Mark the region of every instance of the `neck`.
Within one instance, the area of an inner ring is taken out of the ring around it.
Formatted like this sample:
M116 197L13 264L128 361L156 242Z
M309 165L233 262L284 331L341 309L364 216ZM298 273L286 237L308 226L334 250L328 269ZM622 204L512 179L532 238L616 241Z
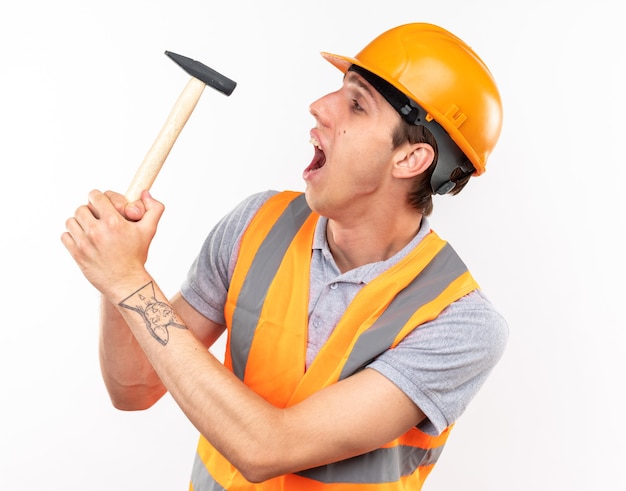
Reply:
M372 219L352 224L344 223L332 219L328 220L326 234L330 250L339 269L342 273L363 265L388 259L405 247L416 235L421 225L422 215L413 210L392 220L386 218L379 221Z

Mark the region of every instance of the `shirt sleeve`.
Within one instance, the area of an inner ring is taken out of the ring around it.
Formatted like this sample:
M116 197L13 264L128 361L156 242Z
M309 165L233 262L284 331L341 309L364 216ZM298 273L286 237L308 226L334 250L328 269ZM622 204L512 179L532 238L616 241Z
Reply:
M459 418L485 381L503 353L508 337L508 326L505 320L494 308L482 292L477 289L449 306L437 318L418 327L402 340L396 347L383 353L368 366L378 371L403 390L426 415L426 419L419 425L419 429L429 434L437 435Z
M224 312L224 307L232 275L237 258L241 238L248 225L258 210L277 191L264 191L250 196L237 205L232 211L222 218L210 232L204 242L198 255L193 262L181 287L181 294L190 305L203 315L213 321L221 324L225 323Z

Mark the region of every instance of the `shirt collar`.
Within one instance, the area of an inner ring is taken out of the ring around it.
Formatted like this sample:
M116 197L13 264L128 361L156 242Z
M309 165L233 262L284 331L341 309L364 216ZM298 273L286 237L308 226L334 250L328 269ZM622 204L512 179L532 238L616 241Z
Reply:
M414 237L403 249L387 260L364 265L343 274L339 273L338 269L330 251L326 236L326 229L328 220L326 217L320 216L316 225L312 246L313 251L319 250L322 256L322 260L327 262L332 269L338 273L336 281L363 283L368 283L383 272L402 260L408 253L416 247L419 243L430 231L430 225L427 217L422 217L420 228L418 232Z

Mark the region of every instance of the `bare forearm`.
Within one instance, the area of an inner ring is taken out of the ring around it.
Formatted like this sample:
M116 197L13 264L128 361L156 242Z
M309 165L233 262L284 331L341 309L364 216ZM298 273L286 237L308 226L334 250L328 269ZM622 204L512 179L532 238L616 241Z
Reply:
M119 311L165 386L192 423L211 443L237 467L244 472L253 465L250 459L262 453L272 439L272 429L277 427L276 423L282 411L271 405L244 385L211 354L203 343L185 325L157 286L151 281L118 303Z
M117 308L110 302L102 296L101 305L99 348L100 365L103 379L114 406L123 410L138 410L145 409L153 405L166 391L164 387L145 354Z

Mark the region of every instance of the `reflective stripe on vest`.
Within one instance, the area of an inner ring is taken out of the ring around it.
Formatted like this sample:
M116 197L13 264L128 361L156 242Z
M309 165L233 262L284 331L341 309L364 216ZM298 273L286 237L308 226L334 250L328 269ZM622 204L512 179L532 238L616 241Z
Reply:
M196 453L193 464L191 481L189 489L191 491L227 491L216 482L209 473L201 459L198 453Z
M443 450L443 446L428 450L420 448L400 445L392 448L381 448L355 457L331 464L298 472L298 475L324 483L371 483L376 484L394 482L398 481L401 477L411 475L419 467L434 465Z
M406 324L419 306L427 304L441 294L450 283L467 271L466 266L455 253L450 245L446 244L425 269L405 288L395 297L387 308L371 327L359 337L338 379L344 379L369 363L382 352L391 348L402 327Z
M291 202L274 225L259 249L242 286L240 294L249 299L248 304L258 307L254 311L249 311L238 308L234 311L232 323L239 327L233 331L233 344L240 348L235 352L231 351L233 371L240 379L244 380L244 372L249 351L267 291L280 265L282 259L294 236L311 213L303 194Z
M410 332L423 323L433 319L448 305L478 286L452 248L432 232L407 256L361 289L307 371L304 366L308 317L308 299L311 246L318 217L309 209L301 193L279 193L265 204L253 219L243 238L225 309L228 331L225 365L250 387L277 407L287 407L303 400L313 393L360 370L383 352L395 346ZM196 491L234 489L301 490L334 489L347 483L362 491L419 490L440 454L452 427L448 427L440 436L430 436L415 428L378 449L368 453L328 465L278 477L260 485L251 485L201 436L192 476L192 488Z

